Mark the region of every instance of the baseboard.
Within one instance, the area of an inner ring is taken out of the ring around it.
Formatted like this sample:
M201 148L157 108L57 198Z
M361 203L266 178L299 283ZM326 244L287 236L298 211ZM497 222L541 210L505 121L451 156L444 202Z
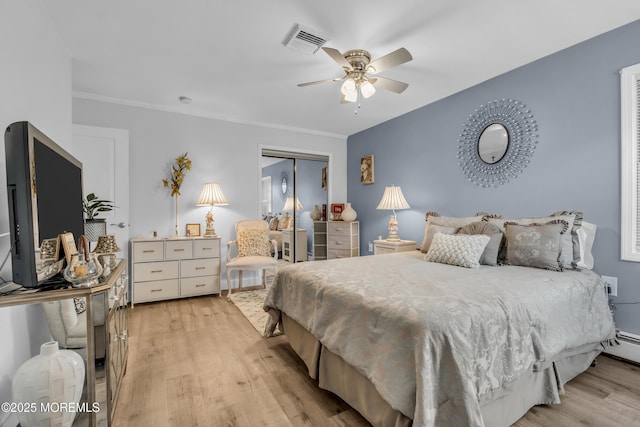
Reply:
M618 334L618 340L620 345L607 348L604 352L608 354L640 364L640 336L621 331Z

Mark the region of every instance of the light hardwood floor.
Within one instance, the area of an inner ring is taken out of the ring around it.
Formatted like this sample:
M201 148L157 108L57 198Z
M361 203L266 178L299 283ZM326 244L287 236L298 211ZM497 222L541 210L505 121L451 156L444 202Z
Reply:
M286 337L263 339L234 306L223 297L203 297L137 305L129 313L129 359L114 419L115 426L324 426L365 426L369 425L359 414L331 393L322 390L309 378L305 367L288 345ZM640 367L600 355L597 365L567 384L562 404L535 407L515 425L521 427L580 426L640 426Z

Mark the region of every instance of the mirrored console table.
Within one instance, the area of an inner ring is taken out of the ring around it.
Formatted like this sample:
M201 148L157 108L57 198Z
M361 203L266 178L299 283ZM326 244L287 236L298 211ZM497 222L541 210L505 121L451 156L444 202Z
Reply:
M70 349L81 354L86 362L85 385L81 400L81 407L100 409L96 411L92 410L76 414L73 426L109 426L114 413L121 381L126 369L128 353L127 314L127 291L126 260L119 260L109 276L101 278L99 284L89 288L77 288L67 287L60 289L48 290L22 289L8 295L0 296L0 308L20 305L37 304L84 298L86 307L86 347ZM65 349L60 342L60 349Z

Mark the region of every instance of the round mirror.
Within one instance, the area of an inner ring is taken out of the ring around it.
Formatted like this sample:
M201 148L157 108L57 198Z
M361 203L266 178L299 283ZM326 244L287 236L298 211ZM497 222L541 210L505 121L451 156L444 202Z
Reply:
M486 127L480 136L478 141L477 148L479 157L485 164L494 164L500 161L506 154L509 144L509 134L506 128L501 124L495 123Z
M287 193L288 185L286 176L283 176L282 178L281 185L282 193L283 195Z

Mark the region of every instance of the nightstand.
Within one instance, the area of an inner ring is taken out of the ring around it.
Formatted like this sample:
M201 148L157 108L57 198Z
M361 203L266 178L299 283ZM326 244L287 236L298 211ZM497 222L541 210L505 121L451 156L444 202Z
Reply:
M417 241L403 240L395 242L384 240L374 240L374 255L393 253L401 252L412 251L416 250L417 246Z

